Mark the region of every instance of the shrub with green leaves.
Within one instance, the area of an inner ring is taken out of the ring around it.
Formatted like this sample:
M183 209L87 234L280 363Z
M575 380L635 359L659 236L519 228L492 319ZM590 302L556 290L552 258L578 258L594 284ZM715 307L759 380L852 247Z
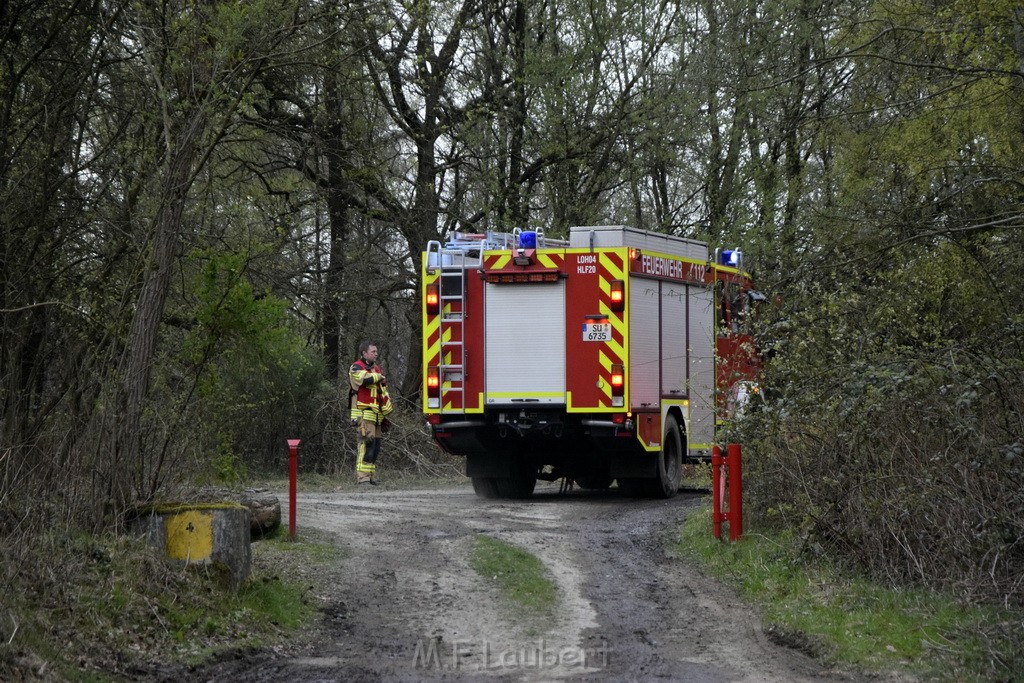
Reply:
M886 262L887 272L865 272L860 279L845 277L792 286L782 306L766 314L760 333L762 347L770 350L764 377L767 403L738 424L736 437L746 445L745 479L750 523L793 529L805 539L804 551L827 555L885 581L950 587L964 595L1021 605L1024 595L1019 579L1024 572L1024 355L1021 351L1022 316L1020 299L1008 296L1012 279L1022 273L1020 260L990 240L991 249L970 251L948 244L936 249L913 249Z

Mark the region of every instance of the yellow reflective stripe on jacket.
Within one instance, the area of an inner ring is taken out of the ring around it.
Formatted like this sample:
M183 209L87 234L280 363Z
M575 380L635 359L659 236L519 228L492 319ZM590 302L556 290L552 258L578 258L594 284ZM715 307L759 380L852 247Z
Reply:
M350 372L350 377L354 389L358 390L359 387L363 386L366 377L368 376L372 378L371 385L377 385L380 380L380 374L369 371L369 370L360 369L355 372ZM354 365L353 367L359 367Z
M382 417L392 412L393 407L386 387L380 384L382 374L378 372L373 372L372 369L380 369L375 364L371 370L366 368L363 361L356 361L350 368L350 385L355 394L351 407L351 419L362 419L380 424Z
M392 412L393 408L389 401L382 410L378 412L375 408L355 408L351 410L351 419L356 420L360 419L380 424L385 416Z

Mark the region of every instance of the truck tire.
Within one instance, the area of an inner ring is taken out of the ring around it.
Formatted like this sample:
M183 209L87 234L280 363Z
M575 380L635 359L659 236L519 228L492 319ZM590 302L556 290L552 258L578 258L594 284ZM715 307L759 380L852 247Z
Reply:
M665 432L662 443L662 449L658 457L657 478L653 483L652 492L656 497L665 498L674 497L678 492L681 480L683 452L683 441L681 432L675 416L669 415L666 420Z
M486 499L493 499L498 497L498 489L495 478L489 477L473 477L472 482L474 491L478 497Z
M536 476L534 472L529 469L524 467L509 477L499 477L494 480L496 485L498 497L509 499L523 499L530 498L534 491L536 484Z

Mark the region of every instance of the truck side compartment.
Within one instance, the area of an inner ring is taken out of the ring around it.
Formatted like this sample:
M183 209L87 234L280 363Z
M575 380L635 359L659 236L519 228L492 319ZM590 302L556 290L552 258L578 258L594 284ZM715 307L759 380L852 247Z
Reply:
M584 488L608 488L615 479L627 494L669 496L676 494L683 461L706 456L714 440L719 389L716 385L716 287L719 269L702 243L619 226L572 227L568 241L546 240L540 232L517 231L511 235L456 235L447 244L431 243L423 256L423 407L436 442L448 452L467 457L467 472L480 496L518 498L530 495L537 479L573 478Z

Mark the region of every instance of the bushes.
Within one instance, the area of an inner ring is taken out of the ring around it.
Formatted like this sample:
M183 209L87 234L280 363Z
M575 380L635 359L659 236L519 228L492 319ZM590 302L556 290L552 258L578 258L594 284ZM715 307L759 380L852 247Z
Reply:
M805 540L805 552L822 553L893 584L915 583L953 588L966 597L1024 605L1024 401L1024 362L1016 349L1020 326L1012 311L988 309L983 299L965 299L963 307L949 304L962 270L949 269L948 254L944 263L915 261L886 281L849 288L817 288L798 297L763 329L779 351L768 363L765 382L769 399L763 410L752 414L739 426L748 457L745 467L751 521L796 528ZM904 277L916 279L916 310L908 316L892 305Z
M300 463L303 472L348 478L354 473L356 454L356 435L348 416L347 387L342 386L332 389L324 389L319 395L319 408L304 425L308 429L301 448ZM461 473L463 460L446 454L434 443L417 404L397 396L392 396L396 409L390 416L392 426L384 439L380 463L384 470L423 476L448 476ZM261 461L254 471L266 475L284 474L286 465L282 439L275 458Z

